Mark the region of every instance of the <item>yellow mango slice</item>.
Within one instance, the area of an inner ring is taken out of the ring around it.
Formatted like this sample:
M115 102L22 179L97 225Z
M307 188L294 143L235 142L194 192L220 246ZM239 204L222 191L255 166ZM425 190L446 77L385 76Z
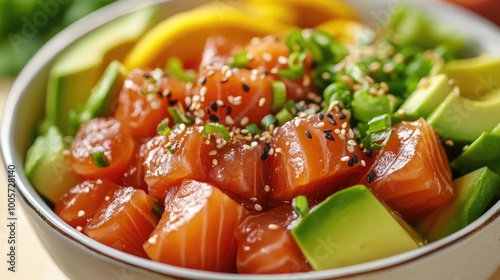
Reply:
M324 31L330 34L345 44L353 45L357 42L364 36L369 36L372 32L365 26L361 23L357 21L348 19L341 18L337 18L328 21L317 26L316 28Z

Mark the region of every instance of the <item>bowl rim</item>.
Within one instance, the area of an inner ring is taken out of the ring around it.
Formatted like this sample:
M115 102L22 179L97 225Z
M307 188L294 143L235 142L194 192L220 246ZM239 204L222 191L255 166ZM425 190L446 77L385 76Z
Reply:
M16 167L16 185L25 204L53 229L63 236L87 249L124 264L155 273L163 275L201 279L259 279L272 278L313 279L334 278L359 275L392 268L435 253L443 248L454 245L463 240L472 236L477 231L498 219L500 215L500 200L478 219L466 227L444 238L414 250L386 258L351 266L321 271L316 271L301 273L270 275L233 274L212 272L183 268L133 256L102 244L84 235L61 220L48 206L34 189L24 172L24 155L18 155L15 134L16 126L14 120L17 111L21 109L21 102L29 90L31 83L44 68L56 58L59 53L80 37L107 23L143 6L156 5L177 2L174 0L150 0L139 3L134 1L119 1L89 15L67 28L57 35L39 50L17 77L9 92L4 108L2 119L0 141L2 158L5 168L12 164ZM444 2L431 2L435 6L447 7L451 12L467 18L482 27L484 32L491 34L500 42L500 30L490 22L474 14L459 7ZM401 2L423 7L420 2L414 3L408 0L398 0ZM357 2L362 2L362 0L346 0L346 3ZM391 2L379 0L378 2Z

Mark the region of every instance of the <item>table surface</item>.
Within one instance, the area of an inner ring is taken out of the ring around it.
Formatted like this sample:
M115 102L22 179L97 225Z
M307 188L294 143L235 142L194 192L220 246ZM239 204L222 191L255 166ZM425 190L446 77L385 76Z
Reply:
M40 241L36 236L36 232L30 224L22 208L18 204L16 208L17 218L17 231L16 235L17 241L17 257L16 272L9 272L4 261L0 267L0 279L16 280L37 279L63 280L68 279L55 264L45 250ZM0 78L0 117L3 110L5 100L7 96L8 90L12 84L12 80ZM0 252L3 256L5 252L8 252L8 245L6 241L7 236L7 227L2 225L0 228ZM0 185L2 194L6 194L6 177L5 170L0 170ZM7 212L2 205L0 211L0 221L7 221ZM500 279L500 267L491 278L491 280ZM1 199L3 205L5 197ZM0 259L4 260L6 258L2 257Z

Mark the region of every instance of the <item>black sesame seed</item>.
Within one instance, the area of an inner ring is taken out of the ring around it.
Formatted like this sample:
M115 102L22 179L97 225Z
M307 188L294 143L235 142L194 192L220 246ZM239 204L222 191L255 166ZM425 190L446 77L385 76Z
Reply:
M334 141L335 140L333 135L332 134L328 132L328 133L325 134L325 138L331 141Z
M324 115L323 113L319 113L318 116L318 118L321 122L323 120L325 116Z
M229 79L226 77L225 77L221 79L221 83L225 83L228 82Z
M161 97L163 97L163 92L159 90L160 91L158 91L155 93Z
M177 104L178 102L178 100L176 99L171 99L173 100L169 100L168 102L170 106L173 106Z
M307 130L306 129L305 134L308 139L312 139L312 134Z
M242 86L244 92L249 92L250 91L250 87L247 85L243 83Z
M373 153L372 150L367 150L366 155L367 157L372 158L373 157Z
M329 111L326 115L328 118L333 119L333 116Z
M346 118L346 115L343 113L342 112L339 116L339 120L340 119L342 120Z
M351 167L355 166L354 165L354 161L353 158L350 158L348 162L348 166Z
M228 115L230 115L232 111L231 105L230 107L229 105L226 109L227 116Z
M266 143L264 147L264 153L267 153L265 154L269 153L269 152L271 148L270 144Z
M335 118L334 120L333 118L329 120L329 122L330 124L335 126L336 124L337 126L337 121L336 123Z
M202 77L199 82L201 85L205 85L207 80L207 78L206 77Z
M267 70L266 70L263 72L265 76L271 75L269 74L271 73Z
M268 155L268 153L263 153L262 155L261 153L260 159L263 161L267 159Z
M210 104L210 108L215 112L217 112L218 107L217 103L212 101Z
M152 77L150 73L145 72L143 75L144 78L148 79Z
M352 158L354 163L358 163L358 159L357 155L353 155L353 157Z
M370 183L371 183L376 176L375 172L373 171L371 171L367 176L367 182Z
M330 133L334 130L332 129L326 129L322 131L325 133Z
M209 119L213 122L218 122L219 120L219 118L215 115L211 114L209 117Z

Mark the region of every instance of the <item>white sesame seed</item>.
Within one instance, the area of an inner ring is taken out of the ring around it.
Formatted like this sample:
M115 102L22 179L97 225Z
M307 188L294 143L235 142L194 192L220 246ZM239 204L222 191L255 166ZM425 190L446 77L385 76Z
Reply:
M79 210L77 214L79 216L77 217L81 217L85 216L85 211L83 210Z
M272 55L270 53L264 52L262 55L262 56L264 60L264 61L269 62L272 60Z
M274 149L271 147L268 153L268 155L273 155L274 153Z
M261 97L258 104L260 108L261 107L265 104L266 100L263 96L262 99Z
M354 151L354 146L349 145L348 144L347 149L349 153L353 153Z
M155 245L157 241L157 236L155 235L153 236L148 239L148 243L153 244L151 245Z
M366 165L366 164L365 160L361 160L360 162L363 167L367 166Z
M302 120L301 118L296 118L294 121L294 125L297 127L301 124Z
M357 144L358 143L354 140L351 139L347 141L348 146L349 145L356 146Z
M347 132L345 128L343 128L342 130L341 128L340 134L345 136Z
M80 232L84 229L80 226L77 226L76 229L77 230Z
M217 155L218 151L217 150L213 150L208 153L209 156L213 156Z
M346 128L347 126L347 122L343 122L345 123L342 123L342 128Z
M251 146L247 144L244 144L243 147L243 149L248 150L252 149L251 148Z
M273 230L280 228L277 226L279 225L273 224L269 224L268 227L268 229Z
M225 72L225 77L230 78L231 77L233 73L232 70L229 70Z
M213 159L212 162L213 166L217 166L218 164L218 163L217 159Z
M179 128L182 132L183 131L186 129L186 125L184 123L180 123L182 124L179 124Z
M331 74L328 72L323 72L321 75L321 76L323 80L327 80L331 78Z
M265 185L264 187L264 191L267 192L271 191L270 190L270 186L269 185Z
M346 162L349 161L350 157L349 156L345 156L340 159L342 162Z
M247 124L248 124L249 120L249 118L245 116L245 117L242 118L240 122L241 125L243 126Z
M157 100L159 99L155 100L154 100L150 102L150 105L151 109L155 110L160 108L161 104L161 100Z
M225 121L227 125L234 125L234 121L232 117L228 115L225 117Z
M278 59L278 63L285 65L288 63L288 58L284 56L279 56Z
M258 143L256 141L252 141L254 142L251 142L251 147L254 148L258 146Z
M111 197L107 196L104 198L104 201L108 201L110 198Z
M259 204L255 204L254 209L255 207L255 210L260 212L261 211L263 210L262 206Z
M255 197L251 197L250 200L250 201L254 202L257 201L257 198Z

